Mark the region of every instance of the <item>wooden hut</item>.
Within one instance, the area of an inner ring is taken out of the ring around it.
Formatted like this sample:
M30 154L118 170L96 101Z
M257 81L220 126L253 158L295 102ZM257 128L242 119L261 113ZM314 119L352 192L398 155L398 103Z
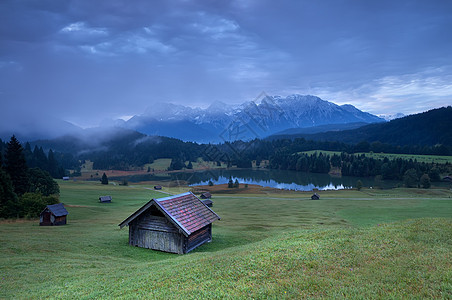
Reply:
M212 222L221 218L209 208L198 198L192 192L187 192L182 194L151 200L118 225L122 228L129 225L129 244L135 246L168 252L181 254L188 253L199 246L212 240Z
M205 192L203 193L202 193L200 197L203 199L210 199L212 196L210 192Z
M209 207L212 207L213 205L213 201L209 199L206 199L202 200L203 203Z
M311 197L312 200L319 200L320 198L320 196L316 193L314 193Z
M49 205L41 212L40 217L40 226L50 226L63 225L67 224L67 217L68 213L63 204L62 203L58 203L58 204Z
M110 196L100 196L99 198L99 202L104 203L111 203L112 201L112 197Z
M154 190L162 190L162 186L160 185L156 185L155 187L154 185Z

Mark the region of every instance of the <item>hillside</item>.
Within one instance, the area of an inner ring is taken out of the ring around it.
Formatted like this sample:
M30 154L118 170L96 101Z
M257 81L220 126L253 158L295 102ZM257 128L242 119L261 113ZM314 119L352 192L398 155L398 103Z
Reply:
M67 226L41 227L38 220L26 220L15 222L0 222L0 267L2 271L0 299L83 298L209 299L235 298L243 299L370 298L448 298L452 297L451 258L452 253L449 190L420 191L416 189L323 192L321 200L309 201L310 193L283 193L264 195L214 195L214 210L222 218L212 226L213 240L186 255L178 255L129 246L127 228L119 229L118 224L151 198L168 196L151 190L149 185L118 186L89 182L61 182L61 200L69 211ZM113 202L107 205L98 202L98 196L106 194L113 196ZM176 187L172 192L185 187Z
M322 125L310 127L300 128L292 128L284 130L275 134L270 137L271 140L274 137L284 137L282 136L290 137L290 135L303 134L313 134L331 131L337 131L350 130L358 128L363 126L368 125L368 123L359 122L355 123L333 124Z
M315 134L284 134L271 136L270 139L290 138L292 139L300 137L311 140L332 141L338 141L355 144L365 140L370 143L380 141L378 142L394 145L423 145L432 146L438 144L452 146L452 107L450 106L431 110L423 113L408 116L383 123L370 124L356 129L330 132L326 132Z
M73 160L93 160L95 169L116 169L123 170L127 169L131 166L141 166L158 158L173 158L177 157L182 159L195 161L202 153L202 146L194 143L186 142L177 139L161 136L149 136L132 130L112 127L113 128L105 128L85 129L81 134L75 135L68 135L50 140L40 140L30 143L32 147L36 146L43 147L46 152L49 149L62 153L69 154L72 165L79 164ZM65 168L71 168L73 167L64 163Z

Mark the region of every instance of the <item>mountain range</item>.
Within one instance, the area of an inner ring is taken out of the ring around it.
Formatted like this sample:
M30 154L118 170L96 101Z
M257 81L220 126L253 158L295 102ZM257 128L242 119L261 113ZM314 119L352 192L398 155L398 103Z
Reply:
M115 126L134 130L149 135L157 135L177 138L185 141L208 142L222 142L238 140L250 140L256 138L264 138L278 132L292 128L311 128L323 125L356 123L363 125L378 122L384 122L385 120L374 115L364 112L349 104L339 106L315 96L307 95L292 95L284 98L279 96L264 96L259 103L251 101L238 106L234 106L219 102L214 103L205 109L190 107L168 103L158 103L147 109L143 114L134 116L127 121L119 120L114 121Z
M231 142L237 140L251 140L257 138L264 138L286 130L292 131L306 133L315 133L321 131L350 129L371 123L386 122L383 118L364 112L349 104L339 106L315 96L307 95L292 95L285 97L264 95L258 102L251 101L235 106L216 101L204 109L169 103L158 103L153 105L140 114L134 116L126 121L121 119L102 122L101 127L110 130L120 128L132 130L151 136L163 136L202 143ZM70 123L51 116L44 116L34 115L19 124L12 122L8 123L9 127L0 128L0 138L7 139L14 134L21 140L53 139L63 135L82 136L90 133Z

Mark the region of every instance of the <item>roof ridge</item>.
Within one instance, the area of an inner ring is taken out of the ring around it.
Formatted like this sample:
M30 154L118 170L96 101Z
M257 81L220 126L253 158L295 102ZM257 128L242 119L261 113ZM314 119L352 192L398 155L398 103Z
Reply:
M185 192L185 193L174 195L169 196L162 198L154 198L154 200L159 201L157 202L164 201L176 198L190 194L192 192Z

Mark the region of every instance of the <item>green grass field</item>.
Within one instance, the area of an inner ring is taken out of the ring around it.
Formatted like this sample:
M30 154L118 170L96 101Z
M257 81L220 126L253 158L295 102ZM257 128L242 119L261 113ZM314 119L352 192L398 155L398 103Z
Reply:
M168 170L169 167L171 163L171 159L169 158L165 158L167 159L157 159L151 164L145 164L144 168L147 169L148 167L155 170L156 171L160 171L164 170L164 171Z
M419 162L444 164L448 162L448 163L452 163L452 156L425 155L403 154L379 153L374 153L355 153L355 155L360 155L364 154L365 156L370 157L376 159L382 159L387 158L391 160L399 158L406 160L416 160ZM309 155L316 153L320 153L326 154L331 156L335 154L340 155L342 152L334 151L312 150L310 151L304 151L299 153L305 153Z
M409 160L412 159L413 161L416 160L419 162L432 163L444 164L448 162L448 163L452 163L452 156L448 156L426 155L422 155L402 154L398 154L376 153L356 153L356 155L366 154L365 155L365 156L374 158L375 159L383 159L386 157L391 160L399 158L401 158L405 160Z
M213 195L214 211L223 218L213 224L213 241L186 255L177 255L128 246L128 229L119 230L118 224L153 197L164 197L168 195L150 190L151 186L138 184L129 186L102 185L96 182L60 182L61 198L69 212L67 226L40 227L38 220L4 221L0 222L0 299L71 298L143 298L154 299L253 298L383 298L452 298L452 192L444 189L420 190L416 189L320 191L321 200L309 201L311 193L280 192L263 195ZM112 195L112 204L99 204L99 195ZM183 187L174 187L171 192L183 192Z

